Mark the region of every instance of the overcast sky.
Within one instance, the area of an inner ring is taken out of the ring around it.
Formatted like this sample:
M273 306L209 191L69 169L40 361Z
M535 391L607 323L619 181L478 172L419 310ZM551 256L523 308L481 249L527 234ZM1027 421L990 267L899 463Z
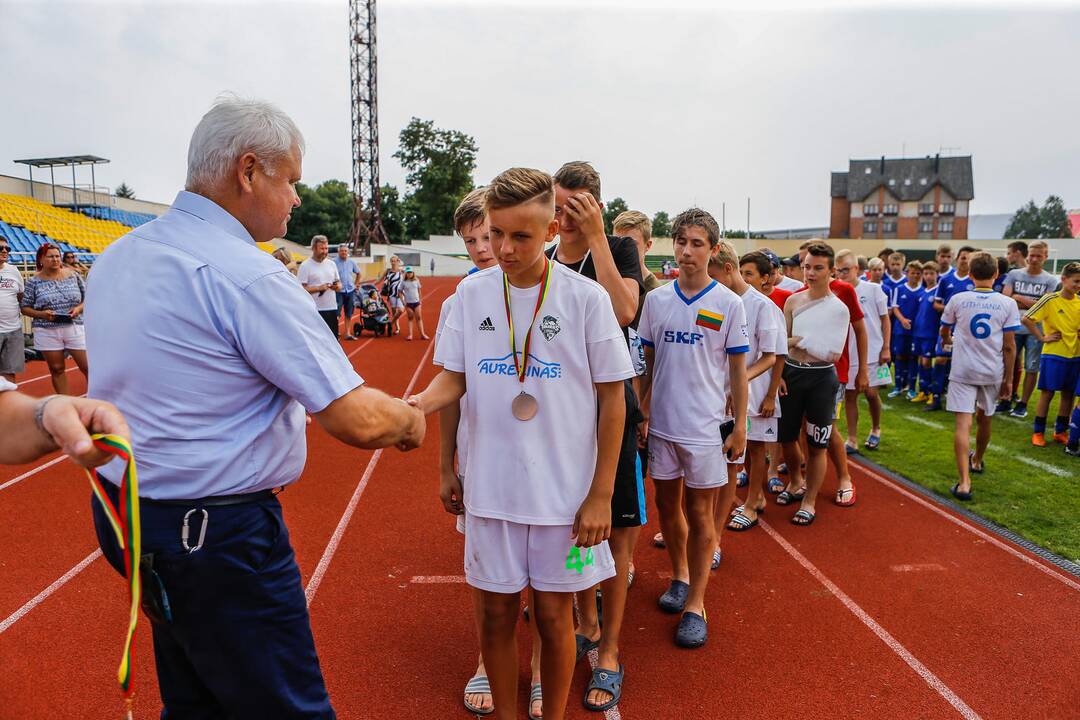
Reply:
M601 171L606 199L621 195L634 209L675 212L696 203L718 215L726 200L728 226L745 226L747 195L754 229L828 225L829 171L846 169L848 158L932 154L940 151L974 155L975 213L1010 212L1027 199L1058 193L1070 207L1080 206L1080 107L1076 49L1080 31L1080 8L1064 5L1028 10L963 2L948 9L834 1L813 12L795 11L793 2L531 2L524 0L489 5L381 0L378 21L381 156L383 181L402 186L404 175L392 157L399 130L414 116L469 133L480 147L475 181L483 183L508 166L529 165L552 171L568 159L588 159ZM293 116L307 136L304 182L351 178L347 0L285 3L221 2L58 3L0 1L0 66L4 72L0 136L0 173L26 176L16 158L88 153L112 159L97 175L98 183L114 187L124 180L143 198L169 203L184 181L187 145L192 129L218 93L229 90L274 101Z

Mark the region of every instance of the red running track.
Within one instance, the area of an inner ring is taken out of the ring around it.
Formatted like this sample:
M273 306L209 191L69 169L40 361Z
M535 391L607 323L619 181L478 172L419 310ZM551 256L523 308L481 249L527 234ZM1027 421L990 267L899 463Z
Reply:
M707 718L734 715L755 718L1017 718L1075 718L1080 704L1080 581L870 470L854 468L860 503L850 510L820 502L818 522L806 529L788 524L792 509L769 505L763 526L742 534L724 533L724 561L709 587L710 642L700 651L681 651L672 644L675 619L659 612L654 601L666 586L666 556L644 534L636 554L638 576L630 595L623 653L627 674L623 703L608 718ZM462 541L437 499L437 426L432 420L424 447L408 454L348 449L312 425L306 473L281 496L301 570L310 596L313 628L332 699L341 718L467 718L460 691L475 667L476 651L467 586L462 585ZM121 709L114 674L124 628L124 583L96 556L85 479L63 460L4 487L41 464L0 470L0 718L115 718ZM428 342L405 343L401 337L342 344L368 382L397 395L434 377ZM147 625L142 624L136 647L137 718L153 718L159 711ZM425 317L431 332L452 280L428 280ZM572 689L569 717L596 717L579 706L589 671L583 662ZM527 634L522 626L522 715L525 707ZM46 378L20 387L36 395L51 392ZM78 372L70 374L75 392L85 389ZM45 373L41 367L29 369L26 378Z

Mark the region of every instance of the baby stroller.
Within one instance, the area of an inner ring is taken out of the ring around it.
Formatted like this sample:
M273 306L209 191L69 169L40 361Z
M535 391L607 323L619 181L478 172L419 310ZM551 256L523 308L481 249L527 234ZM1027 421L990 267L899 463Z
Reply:
M352 334L356 337L360 337L363 331L367 330L377 337L389 334L390 318L389 310L380 298L377 287L372 284L363 284L355 292L355 303L361 312L361 320L354 323Z

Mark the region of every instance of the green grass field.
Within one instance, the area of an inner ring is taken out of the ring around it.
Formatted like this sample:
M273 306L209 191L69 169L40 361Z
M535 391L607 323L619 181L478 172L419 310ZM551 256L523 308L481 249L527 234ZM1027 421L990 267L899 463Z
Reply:
M1050 441L1056 409L1057 397L1050 408L1048 445L1045 449L1030 445L1037 389L1024 420L996 415L993 420L993 435L985 459L986 473L973 476L973 502L963 504L970 510L1075 563L1080 563L1080 459L1064 454L1063 446ZM953 453L953 415L945 411L924 412L922 403L916 405L901 398L888 399L883 396L882 439L879 449L872 452L862 447L871 426L865 398L860 398L859 434L860 452L868 458L952 501L949 490L958 478ZM842 417L839 428L846 431L846 423Z

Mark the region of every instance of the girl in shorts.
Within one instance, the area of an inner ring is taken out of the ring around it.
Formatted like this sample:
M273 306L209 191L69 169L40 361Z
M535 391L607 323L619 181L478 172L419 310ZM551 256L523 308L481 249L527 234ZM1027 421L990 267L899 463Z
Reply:
M411 267L405 267L405 277L402 283L402 293L407 313L409 333L406 340L413 340L413 331L414 321L418 326L421 338L425 340L429 339L425 332L421 312L421 303L420 299L421 283Z

